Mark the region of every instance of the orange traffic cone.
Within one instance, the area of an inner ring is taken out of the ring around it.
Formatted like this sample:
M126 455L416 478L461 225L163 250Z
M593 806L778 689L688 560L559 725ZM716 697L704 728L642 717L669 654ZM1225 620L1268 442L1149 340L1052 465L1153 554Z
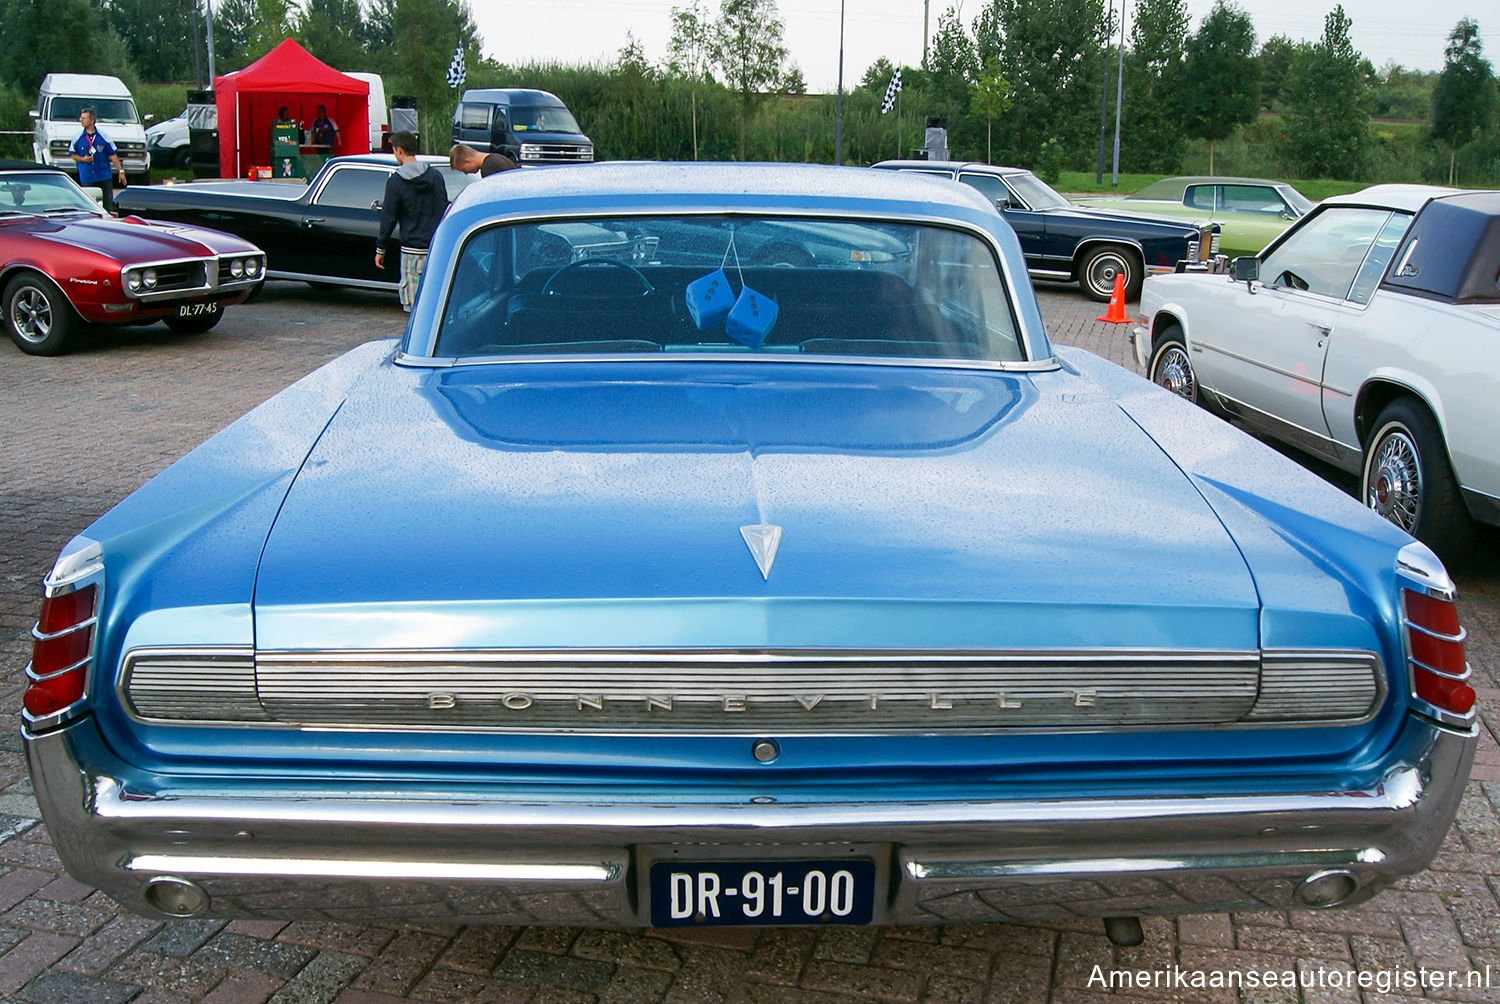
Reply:
M1105 315L1099 316L1096 320L1108 323L1129 323L1129 318L1126 317L1125 310L1124 277L1122 273L1117 273L1115 277L1111 295Z

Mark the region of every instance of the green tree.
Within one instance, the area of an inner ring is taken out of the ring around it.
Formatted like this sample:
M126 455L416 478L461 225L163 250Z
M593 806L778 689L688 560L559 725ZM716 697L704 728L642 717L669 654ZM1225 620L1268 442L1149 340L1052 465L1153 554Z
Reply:
M1121 159L1133 170L1175 174L1180 169L1184 144L1181 126L1180 101L1190 86L1184 71L1184 41L1188 35L1189 17L1184 0L1140 0L1134 11L1134 19L1130 29L1130 46L1125 58L1126 88L1122 112Z
M800 68L794 64L787 69L781 81L778 89L782 94L799 95L806 94L807 86L805 78Z
M192 6L180 0L109 0L104 11L109 25L123 40L131 62L138 74L150 81L176 81L190 79L193 70L192 25Z
M697 104L700 86L709 76L712 48L712 24L705 6L698 0L692 0L687 6L671 8L672 31L668 44L668 69L671 74L685 80L689 87L693 160L699 157Z
M774 87L783 77L782 67L787 55L783 40L783 24L778 14L775 0L722 0L719 19L716 24L711 49L711 60L722 72L728 85L738 96L740 105L740 159L745 160L750 120L765 91Z
M292 0L253 0L254 19L250 25L248 43L250 62L258 59L285 40L299 35L301 26L300 11Z
M1369 98L1367 81L1361 66L1363 60L1350 39L1351 20L1339 4L1325 17L1324 35L1297 58L1289 72L1284 97L1287 140L1286 152L1293 170L1303 178L1328 177L1349 180L1363 180L1370 153Z
M1061 144L1061 154L1065 163L1081 163L1094 146L1093 111L1099 101L1101 56L1107 29L1103 0L989 0L976 25L976 47L985 67L993 63L1011 85L1012 105L1007 115L996 124L996 156L1006 162L1037 163L1044 141L1054 138ZM994 61L985 57L993 47L998 51Z
M102 23L87 0L3 0L0 4L0 46L0 80L13 86L34 101L43 77L52 72L96 72L102 61Z
M986 163L993 163L992 131L994 119L1011 107L1010 84L1000 73L997 67L991 66L984 69L969 87L968 111L971 117L984 120L986 127Z
M471 11L465 0L394 0L391 25L393 44L382 60L383 72L389 72L388 93L412 95L416 100L421 122L421 144L425 152L446 150L449 144L449 125L458 94L447 83L446 75L456 47L462 46L467 66L479 62L479 37L472 21Z
M251 39L256 16L254 0L222 0L214 5L213 20L216 72L222 74L241 69L261 54L251 52Z
M1427 118L1431 111L1438 73L1411 70L1392 62L1387 62L1380 71L1372 91L1371 112L1375 116L1409 119Z
M1256 59L1260 69L1260 100L1262 108L1269 111L1276 108L1281 99L1287 75L1298 53L1306 44L1294 42L1286 35L1278 34L1266 40L1262 45Z
M1215 4L1198 29L1186 42L1184 64L1185 76L1192 84L1182 92L1183 126L1188 136L1204 139L1208 147L1210 175L1214 173L1214 144L1229 137L1238 127L1255 122L1260 106L1259 68L1255 59L1255 38L1253 24L1248 14L1225 0L1215 0Z
M375 66L366 55L364 46L365 30L363 14L358 0L307 0L302 23L302 42L309 52L327 64L339 70L360 70Z
M1455 184L1457 147L1471 141L1489 121L1496 104L1495 78L1490 63L1484 57L1477 22L1467 17L1460 20L1449 34L1445 52L1444 66L1433 92L1431 128L1433 137L1450 145L1449 184Z
M372 62L367 65L377 65L384 60L394 42L393 27L395 19L395 9L397 0L368 0L362 24L361 42L367 56Z

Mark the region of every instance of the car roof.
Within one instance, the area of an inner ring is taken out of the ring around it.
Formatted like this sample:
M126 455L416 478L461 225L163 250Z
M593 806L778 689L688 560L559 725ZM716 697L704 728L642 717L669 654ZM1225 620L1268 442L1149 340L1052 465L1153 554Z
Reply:
M1178 176L1161 179L1153 184L1234 184L1243 184L1278 187L1290 187L1289 183L1272 179L1236 176L1203 176Z
M334 164L369 164L388 168L397 165L393 154L379 153L360 154L346 155L330 158L327 163ZM435 165L446 166L450 163L446 156L430 155L418 155L417 160Z
M26 171L30 172L43 171L67 174L62 169L27 161L0 159L0 171Z
M1031 173L1027 169L976 162L958 161L943 161L916 159L893 159L875 163L874 167L883 169L906 170L938 169L943 170L975 170L1004 175L1008 174Z
M537 89L511 88L488 88L466 90L460 100L466 102L474 102L493 101L499 103L547 102L561 105L562 101L550 92Z
M55 73L46 75L42 87L42 92L58 95L84 97L102 96L107 97L131 97L130 91L118 78L107 75L68 73Z
M1346 205L1367 206L1415 212L1432 198L1460 193L1459 189L1438 186L1405 184L1382 184L1368 187L1357 192L1325 198L1322 205L1329 206Z
M973 189L946 181L893 171L873 172L865 168L799 164L754 164L678 162L613 162L598 164L560 166L503 172L469 186L455 204L455 209L516 200L569 200L576 206L580 200L598 199L602 210L648 202L664 209L722 205L726 211L746 207L795 209L808 200L879 213L876 203L904 203L909 213L915 205L994 216L994 207Z

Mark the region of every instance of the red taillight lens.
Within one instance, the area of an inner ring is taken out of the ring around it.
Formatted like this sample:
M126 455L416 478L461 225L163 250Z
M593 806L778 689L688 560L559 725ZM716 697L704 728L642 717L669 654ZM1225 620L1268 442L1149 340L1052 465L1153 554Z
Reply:
M89 585L66 594L44 597L38 622L38 631L45 635L52 635L82 623L92 617L97 593L97 586Z
M1470 674L1464 650L1464 633L1460 624L1455 603L1451 601L1404 589L1403 598L1414 688L1417 697L1440 709L1461 715L1468 714L1474 706L1477 695L1467 682Z
M41 677L62 671L88 658L92 645L92 627L45 639L35 639L33 647L32 668L34 675Z
M34 637L32 662L28 669L28 684L22 700L25 710L34 717L45 717L79 701L83 697L88 661L92 652L94 630L90 622L95 615L98 587L91 584L80 589L44 598Z
M41 718L61 710L82 699L85 680L84 668L79 669L43 680L30 681L23 697L23 704L27 712L34 717Z

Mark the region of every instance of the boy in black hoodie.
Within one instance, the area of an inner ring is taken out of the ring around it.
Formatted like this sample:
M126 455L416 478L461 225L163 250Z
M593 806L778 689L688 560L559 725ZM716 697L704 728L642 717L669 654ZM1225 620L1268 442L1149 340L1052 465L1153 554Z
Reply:
M448 204L446 186L441 173L416 158L417 139L413 133L403 130L391 134L390 142L399 167L387 180L382 207L375 259L376 268L385 269L386 248L398 224L400 229L400 301L405 311L411 310L425 266L431 237Z

